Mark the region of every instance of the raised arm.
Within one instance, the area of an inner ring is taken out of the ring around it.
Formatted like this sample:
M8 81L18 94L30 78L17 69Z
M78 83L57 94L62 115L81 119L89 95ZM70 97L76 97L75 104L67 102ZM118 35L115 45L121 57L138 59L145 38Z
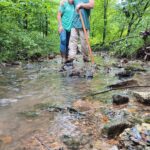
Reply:
M83 8L87 9L91 9L94 8L94 0L89 0L89 2L87 3L81 3L77 5L76 10L79 11L79 9Z

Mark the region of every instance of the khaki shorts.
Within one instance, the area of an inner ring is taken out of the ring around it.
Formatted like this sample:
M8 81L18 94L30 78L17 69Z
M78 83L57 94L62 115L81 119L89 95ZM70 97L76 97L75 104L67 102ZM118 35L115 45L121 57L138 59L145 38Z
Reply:
M72 28L71 30L71 34L69 44L69 59L75 59L77 53L78 43L79 38L80 38L81 46L81 52L83 56L83 59L88 59L88 48L85 37L83 29L78 29ZM87 33L89 37L89 30L87 30Z

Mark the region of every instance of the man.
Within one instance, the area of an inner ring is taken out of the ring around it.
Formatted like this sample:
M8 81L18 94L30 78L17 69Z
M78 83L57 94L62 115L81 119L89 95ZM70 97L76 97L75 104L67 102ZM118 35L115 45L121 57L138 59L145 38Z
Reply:
M69 43L69 56L68 61L65 62L68 63L73 62L73 61L75 58L77 52L78 40L80 36L81 45L81 49L83 56L83 61L85 62L89 62L88 51L87 43L86 42L84 33L80 17L79 12L80 11L81 11L85 26L86 29L88 34L89 34L90 27L90 23L89 19L90 15L90 11L94 6L94 0L74 0L75 10L72 24L71 35Z
M73 0L62 0L60 3L59 9L57 17L58 23L58 31L60 35L60 50L62 58L62 63L64 58L65 60L67 60L68 56L68 48L70 36L70 33L72 25L73 17L74 13L74 9Z

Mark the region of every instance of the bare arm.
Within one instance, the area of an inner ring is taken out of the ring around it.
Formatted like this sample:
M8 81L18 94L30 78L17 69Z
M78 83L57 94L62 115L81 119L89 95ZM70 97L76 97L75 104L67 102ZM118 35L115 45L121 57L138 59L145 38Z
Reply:
M59 26L62 25L61 17L62 15L60 11L58 11L57 18L58 24Z
M59 33L63 30L61 17L62 15L62 14L59 10L57 15L58 25L58 31Z
M81 3L77 5L76 9L78 12L80 8L90 9L94 8L94 0L89 0L89 3Z

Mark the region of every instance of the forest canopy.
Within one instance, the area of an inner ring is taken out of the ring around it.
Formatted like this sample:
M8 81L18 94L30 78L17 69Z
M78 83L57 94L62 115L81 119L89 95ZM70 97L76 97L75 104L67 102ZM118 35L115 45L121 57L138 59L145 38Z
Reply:
M34 55L37 54L44 56L48 55L50 53L59 53L59 40L57 19L56 18L59 4L59 0L1 0L0 3L1 14L0 21L1 21L0 28L1 35L0 38L0 61L15 60L27 60ZM146 46L150 43L149 38L144 39L142 33L150 30L150 0L95 0L95 6L91 13L90 22L91 20L91 27L90 40L93 50L110 50L113 54L117 54L119 56L131 57L136 55L137 51L141 48Z

